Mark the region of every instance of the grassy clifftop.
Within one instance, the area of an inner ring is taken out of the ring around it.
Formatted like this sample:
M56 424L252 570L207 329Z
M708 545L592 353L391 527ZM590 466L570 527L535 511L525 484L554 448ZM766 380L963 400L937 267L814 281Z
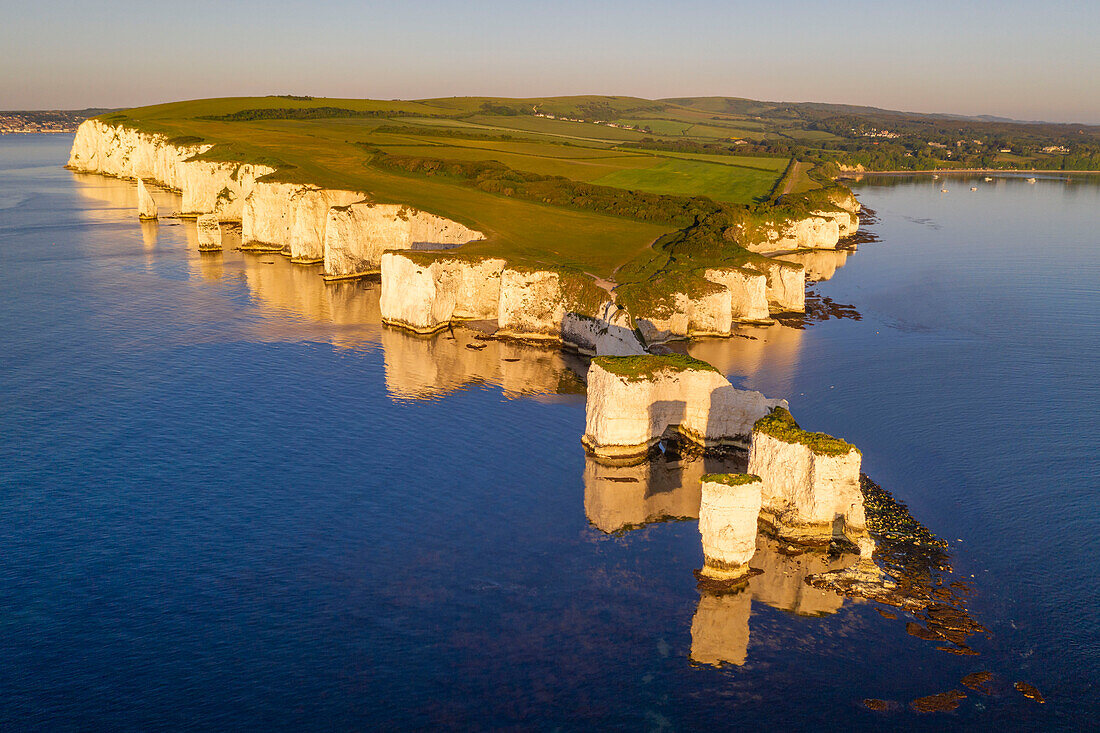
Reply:
M729 229L766 215L796 215L805 208L786 200L778 208L768 200L790 162L788 157L721 154L674 148L684 140L732 142L749 131L685 106L630 97L460 98L402 101L277 97L193 100L108 113L99 119L175 139L214 144L205 159L261 162L276 166L272 179L362 191L378 202L404 204L451 218L487 234L487 240L466 246L470 254L559 266L613 279L626 263L649 274L669 263L668 254L650 247L656 240L692 230L693 254L722 250L722 260L744 260L747 255Z

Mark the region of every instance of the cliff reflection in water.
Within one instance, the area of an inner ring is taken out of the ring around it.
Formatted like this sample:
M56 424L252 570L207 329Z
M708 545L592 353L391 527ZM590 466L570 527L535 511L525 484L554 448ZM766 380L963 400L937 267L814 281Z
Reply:
M833 250L818 249L814 250L803 250L777 255L776 259L804 265L807 281L817 282L826 281L832 278L838 269L843 267L852 251L847 249L837 249Z
M821 616L835 613L843 607L844 597L830 590L815 588L805 582L808 576L852 566L859 554L830 552L795 547L758 532L756 551L749 565L755 572L746 583L727 589L700 584L700 596L691 626L691 661L710 665L745 664L750 636L750 618L753 601L801 616ZM675 445L664 443L664 451L648 460L628 465L612 465L586 455L584 510L591 525L607 534L630 531L655 522L699 519L702 476L706 473L734 473L746 470L746 455L736 452L713 456L678 452Z
M750 620L752 600L800 616L823 616L837 613L843 606L844 598L831 591L814 588L805 582L810 575L843 568L855 562L857 555L795 549L760 532L757 536L757 549L749 565L757 572L746 584L727 589L699 588L700 597L691 626L691 660L696 663L718 666L725 664L744 665L747 659L750 636Z
M379 303L380 284L377 279L325 282L320 278L321 265L297 265L277 253L240 253L241 227L222 225L223 251L199 252L196 222L174 218L181 205L180 195L152 186L147 187L163 216L158 220L140 221L141 244L148 274L180 284L179 254L183 254L185 282L199 298L190 302L217 336L201 336L198 330L190 332L190 339L217 338L321 342L363 352L383 348L386 388L394 399L435 399L476 384L500 387L507 396L583 394L584 360L559 349L493 339L475 323L426 337L382 325ZM137 223L137 190L134 182L97 175L73 174L78 192L91 204L82 210L92 223ZM181 299L179 309L190 307Z

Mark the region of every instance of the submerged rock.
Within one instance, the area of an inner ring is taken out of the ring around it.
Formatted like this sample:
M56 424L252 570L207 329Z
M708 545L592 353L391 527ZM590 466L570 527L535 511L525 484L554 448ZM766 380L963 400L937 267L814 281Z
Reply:
M1014 686L1016 690L1020 692L1025 697L1033 700L1041 704L1045 704L1045 699L1036 687L1028 683L1020 681L1017 681Z
M913 700L910 705L913 710L919 713L943 712L952 711L958 708L959 701L966 698L966 695L957 690L949 690L949 691L920 698Z

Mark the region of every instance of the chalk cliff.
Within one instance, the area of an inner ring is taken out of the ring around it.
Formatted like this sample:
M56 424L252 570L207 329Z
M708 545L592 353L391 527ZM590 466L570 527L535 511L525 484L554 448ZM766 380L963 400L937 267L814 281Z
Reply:
M822 433L809 433L800 428L786 409L780 408L772 411L753 426L748 471L761 477L763 489L762 517L783 538L806 543L827 542L839 534L846 536L866 552L869 548L863 500L859 484L861 454L851 445Z
M216 213L221 221L240 221L244 201L251 192L257 178L275 171L270 166L199 160L194 158L210 150L211 144L174 143L164 135L145 133L93 119L82 123L78 128L67 165L73 170L129 178L141 178L182 193L181 216L195 216L205 213Z
M328 210L324 244L324 268L326 276L331 279L355 277L380 271L382 254L387 250L404 250L419 247L426 249L444 249L484 238L483 234L451 220L404 206L379 204L363 201L343 206L333 206Z
M730 317L732 322L770 322L767 292L767 276L758 270L741 267L708 268L703 275L707 280L721 285L726 288L730 295Z
M713 367L687 356L645 356L599 357L593 360L589 370L584 443L593 454L604 457L643 456L672 427L684 438L704 448L727 446L747 447L754 423L774 406L786 404L785 400L768 399L758 392L737 389Z
M382 312L385 322L423 333L438 330L454 319L496 319L502 336L558 342L589 354L629 355L643 353L644 345L691 336L727 336L739 322L767 322L769 311L804 311L805 270L800 265L763 258L745 267L712 268L685 280L685 287L655 309L638 309L604 290L588 275L550 267L527 267L494 258L448 256L435 264L426 260L400 260L395 251L451 247L484 237L481 233L448 219L402 206L371 204L361 192L270 180L270 166L210 160L212 145L147 133L91 119L79 127L68 163L72 169L151 181L182 192L182 216L214 215L219 221L241 221L241 249L284 253L300 264L324 262L326 279L350 278L381 270L383 285ZM826 217L809 217L803 220L767 223L769 249L830 246L828 225L838 223ZM821 206L831 211L834 204L823 200Z
M153 181L167 188L181 191L178 164L209 149L210 145L178 145L170 143L165 136L145 133L92 119L81 123L75 136L67 167L81 172L98 173L125 178L140 178Z
M497 317L500 336L556 341L587 354L623 355L645 353L631 326L629 315L615 304L610 293L602 288L591 278L580 273L549 268L510 266L503 271Z
M204 214L215 214L220 221L242 222L245 201L255 188L257 179L274 172L274 168L268 166L188 159L177 164L176 175L178 186L182 193L181 216L189 217Z
M702 477L701 502L699 513L699 527L704 555L704 566L700 572L707 578L724 581L742 579L749 573L748 562L756 553L757 521L762 505L762 485L760 477L748 474L709 474Z
M802 265L794 262L787 262L776 259L764 258L753 262L753 268L763 273L766 279L765 293L770 309L777 312L805 312L805 293L806 271Z
M138 212L139 219L146 220L153 220L158 218L158 212L156 204L146 187L143 179L139 178L137 180Z
M817 248L832 249L836 247L841 236L838 221L832 216L814 215L799 219L776 221L768 221L755 228L753 235L742 235L739 239L747 249L756 252L771 252L798 249L813 249Z
M437 256L433 253L387 252L381 257L381 314L384 323L403 327L418 333L430 333L446 328L453 320L472 319L491 319L496 317L500 300L501 276L506 261L498 258L470 259L453 256Z

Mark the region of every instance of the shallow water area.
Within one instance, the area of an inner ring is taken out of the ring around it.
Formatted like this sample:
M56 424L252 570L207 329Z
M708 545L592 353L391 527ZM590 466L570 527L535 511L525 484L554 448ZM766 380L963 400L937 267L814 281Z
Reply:
M906 632L907 613L811 587L803 579L839 561L760 538L749 585L725 594L697 588L699 475L741 463L670 452L642 466L604 467L583 454L585 359L548 349L492 340L467 327L425 338L380 326L377 280L324 284L316 267L294 265L278 254L220 253L198 253L194 221L137 222L134 183L62 170L72 136L0 136L0 317L7 351L0 371L0 725L13 729L192 727L261 729L466 727L692 729L750 722L773 727L920 728L1079 727L1096 715L1100 613L1095 606L1097 508L1098 219L1100 187L1094 180L953 180L946 195L928 178L864 178L855 191L877 214L873 241L852 252L808 256L817 295L854 309L794 327L745 328L739 338L702 340L683 347L745 385L788 400L803 426L841 436L863 449L865 473L909 506L916 519L949 542L953 577L971 587L970 611L991 634L971 639L979 656L953 656ZM917 714L909 702L955 689L967 695L953 711ZM962 685L962 677L986 669L1006 683L989 697ZM1010 688L1018 679L1037 686L1047 701L1041 705ZM178 197L152 187L161 215L179 208ZM863 699L897 703L874 712Z

